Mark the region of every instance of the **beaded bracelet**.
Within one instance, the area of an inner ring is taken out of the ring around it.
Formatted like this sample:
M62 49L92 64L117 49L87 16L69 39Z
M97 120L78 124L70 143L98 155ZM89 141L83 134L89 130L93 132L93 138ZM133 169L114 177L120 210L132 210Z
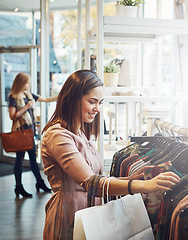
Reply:
M134 195L131 190L131 184L133 180L134 179L130 179L128 183L128 191L130 195Z

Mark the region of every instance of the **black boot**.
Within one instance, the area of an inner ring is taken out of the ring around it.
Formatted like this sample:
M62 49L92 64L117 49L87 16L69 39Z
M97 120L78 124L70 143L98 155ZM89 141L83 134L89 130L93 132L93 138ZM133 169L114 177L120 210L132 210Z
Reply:
M19 198L19 194L21 194L23 197L28 198L32 198L32 194L29 193L25 191L25 188L24 190L23 185L18 185L17 187L16 185L15 191L14 189L17 198Z
M42 180L36 183L36 188L37 192L39 192L41 188L44 192L51 192L51 189L46 186L44 182L44 180Z

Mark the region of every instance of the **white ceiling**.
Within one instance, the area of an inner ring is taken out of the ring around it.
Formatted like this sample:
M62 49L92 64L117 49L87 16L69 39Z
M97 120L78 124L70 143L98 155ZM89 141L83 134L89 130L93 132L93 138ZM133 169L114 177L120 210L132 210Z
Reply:
M40 9L40 0L0 0L0 11L14 11L15 8L18 8L20 12L21 11L27 12L28 11L39 11ZM49 0L49 6L50 10L72 9L77 8L78 2L77 0L55 0L53 1ZM92 5L96 3L98 1L94 0L90 0ZM115 0L104 0L104 2L112 2ZM86 0L82 0L82 6L84 6Z

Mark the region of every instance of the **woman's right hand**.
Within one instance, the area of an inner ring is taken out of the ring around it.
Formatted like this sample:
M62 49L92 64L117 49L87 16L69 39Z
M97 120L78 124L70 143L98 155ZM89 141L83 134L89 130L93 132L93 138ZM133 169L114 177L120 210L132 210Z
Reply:
M27 104L26 105L28 109L30 108L34 108L35 106L35 101L33 100L29 100Z
M179 176L176 174L172 172L163 172L165 173L161 173L155 177L150 180L146 180L144 184L145 193L149 193L153 192L164 191L170 190L172 186L173 186L181 180Z

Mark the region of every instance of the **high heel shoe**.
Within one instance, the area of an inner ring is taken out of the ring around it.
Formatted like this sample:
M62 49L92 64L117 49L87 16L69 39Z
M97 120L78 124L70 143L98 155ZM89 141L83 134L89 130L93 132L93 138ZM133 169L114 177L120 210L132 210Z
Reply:
M25 191L25 188L24 190L23 185L18 185L17 187L16 185L15 191L14 189L17 198L19 198L19 194L21 194L23 197L28 198L32 198L32 194L29 193Z
M42 180L36 183L36 188L37 192L39 192L41 188L44 192L51 192L51 189L46 186L44 182L44 180Z

